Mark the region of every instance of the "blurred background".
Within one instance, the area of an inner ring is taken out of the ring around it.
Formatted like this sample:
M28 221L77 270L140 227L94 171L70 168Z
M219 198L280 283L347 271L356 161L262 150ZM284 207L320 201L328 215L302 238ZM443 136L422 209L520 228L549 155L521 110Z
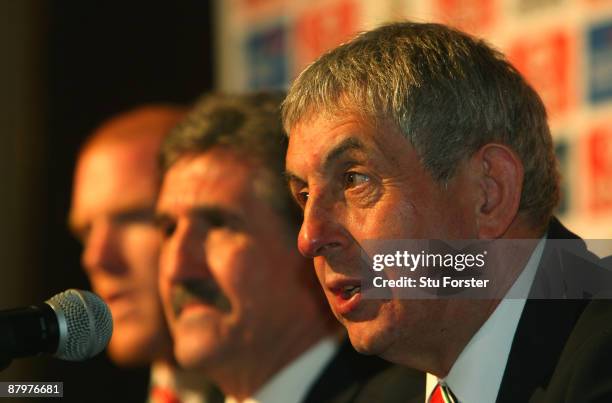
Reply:
M157 2L153 1L0 0L0 137L0 215L2 224L0 232L0 310L40 302L69 287L88 288L79 264L80 247L66 226L75 158L82 140L107 117L146 102L190 103L201 92L213 89L229 91L285 87L312 59L357 33L386 21L404 19L446 22L482 37L504 52L541 94L547 106L563 177L563 202L557 211L563 222L584 238L612 238L612 0L238 0ZM72 401L107 401L117 397L117 390L126 391L122 401L130 401L129 392L141 397L146 386L146 369L122 370L120 377L103 354L85 363L68 363L42 357L14 361L9 369L0 373L0 380L64 381L65 400Z
M89 288L87 281L80 268L80 245L67 229L73 171L78 149L87 135L108 117L143 103L160 102L187 103L203 91L213 88L212 5L206 0L152 1L0 0L0 165L0 273L0 310L38 303L67 288ZM44 357L15 360L8 369L0 373L0 381L64 381L64 401L80 402L141 401L146 394L148 369L117 370L102 353L93 360L81 363L71 363Z

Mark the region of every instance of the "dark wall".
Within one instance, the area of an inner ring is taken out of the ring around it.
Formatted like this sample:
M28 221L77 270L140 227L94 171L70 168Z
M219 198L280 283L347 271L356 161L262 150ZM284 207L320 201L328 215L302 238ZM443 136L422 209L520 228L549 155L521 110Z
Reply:
M0 0L0 12L3 16L2 59L11 61L0 70L3 84L14 84L2 94L2 105L13 105L13 109L3 111L2 115L14 120L2 125L2 140L6 147L2 152L2 186L7 192L1 198L0 212L5 219L0 248L4 279L0 285L0 309L42 301L67 288L89 288L79 266L80 245L70 235L66 226L75 157L84 138L101 122L112 115L143 103L160 102L187 103L204 91L212 88L213 79L211 2L202 0L184 0L177 2L111 1L32 1L16 2ZM118 371L103 355L84 363L67 363L44 357L16 360L8 370L0 373L0 380L55 380L64 382L64 401L84 402L143 401L146 384L146 370Z

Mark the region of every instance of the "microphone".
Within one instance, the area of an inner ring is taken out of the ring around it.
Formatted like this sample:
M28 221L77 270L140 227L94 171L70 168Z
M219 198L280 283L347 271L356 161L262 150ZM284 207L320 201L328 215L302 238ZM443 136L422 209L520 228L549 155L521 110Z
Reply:
M57 358L70 361L81 361L95 356L105 348L111 338L113 325L110 311L106 304L96 295L88 291L69 289L50 298L43 304L22 308L0 311L0 370L3 360L6 366L12 359L47 353L53 354Z

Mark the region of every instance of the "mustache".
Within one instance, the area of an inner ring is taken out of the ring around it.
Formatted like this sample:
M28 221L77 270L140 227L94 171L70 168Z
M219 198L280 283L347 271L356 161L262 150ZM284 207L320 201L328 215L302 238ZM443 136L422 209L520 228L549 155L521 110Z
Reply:
M230 302L226 295L223 293L214 280L190 279L186 279L172 287L172 306L175 316L178 316L185 305L193 302L202 303L213 306L223 312L229 312L231 308Z

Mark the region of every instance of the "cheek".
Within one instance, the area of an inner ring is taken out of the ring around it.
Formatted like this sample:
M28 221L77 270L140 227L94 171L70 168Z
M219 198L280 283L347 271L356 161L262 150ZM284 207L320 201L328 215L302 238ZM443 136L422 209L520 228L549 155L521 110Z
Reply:
M469 209L466 205L449 197L443 197L431 204L431 206L428 211L428 217L427 222L431 224L428 228L429 238L446 239L460 239L458 238L471 239L476 238L473 230L475 222L474 211Z
M261 265L259 254L250 238L244 234L240 233L217 233L211 235L205 243L206 254L210 273L221 289L232 302L234 307L244 299L251 288L256 289L259 277L257 268Z
M417 212L412 204L401 200L392 199L390 198L381 199L374 208L365 210L358 211L352 215L349 221L352 228L351 232L354 237L359 240L370 239L391 239L410 238L419 232L420 223Z
M126 231L122 239L124 251L124 255L130 268L133 272L135 276L139 277L141 281L146 281L149 283L153 281L157 282L157 276L161 246L161 238L159 232L155 229L151 227L142 225L144 226L135 226Z

